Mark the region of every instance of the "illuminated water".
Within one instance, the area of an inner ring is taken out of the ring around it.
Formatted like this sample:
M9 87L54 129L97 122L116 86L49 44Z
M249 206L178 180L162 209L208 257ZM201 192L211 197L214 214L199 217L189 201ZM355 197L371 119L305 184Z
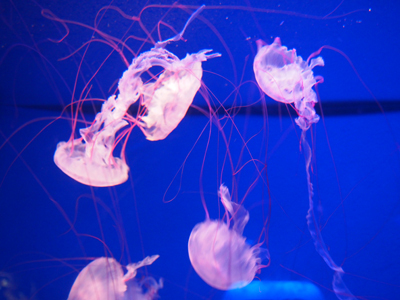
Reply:
M79 25L69 24L70 34L61 44L48 41L60 39L66 33L62 26L43 17L37 4L5 1L1 11L0 120L1 144L10 137L0 150L0 255L0 270L21 279L20 290L29 295L30 283L34 284L37 299L65 299L79 271L94 257L112 256L125 265L159 253L160 258L137 275L164 279L164 287L159 293L162 299L221 299L227 296L204 283L191 267L186 246L193 226L206 218L201 199L203 193L211 218L222 217L216 191L221 183L237 188L232 197L241 202L250 214L250 220L243 233L251 244L256 244L266 224L270 224L267 237L272 265L261 270L259 278L273 290L287 286L294 291L297 282L313 283L325 299L336 299L331 286L333 273L317 253L310 239L305 218L308 209L307 186L303 156L299 149L300 132L295 126L293 109L289 117L286 107L266 98L268 113L263 115L252 67L258 38L270 43L279 35L283 44L305 58L324 45L335 47L347 55L361 77L383 108L383 112L361 82L347 60L337 52L325 49L321 53L326 66L314 68L314 74L323 76L325 81L318 88L324 116L313 130L315 206L324 239L331 256L345 270L344 281L353 294L368 299L393 299L400 291L399 233L400 167L399 149L400 133L400 93L397 87L400 64L395 57L399 42L395 37L400 25L395 13L400 8L388 1L345 2L327 19L321 18L335 9L337 2L297 4L290 1L269 3L237 1L224 9L216 9L220 1L180 2L195 5L190 12L203 3L208 7L188 28L183 40L166 48L180 57L209 47L223 56L205 62L203 80L210 92L228 108L248 104L252 107L229 112L235 125L229 119L224 129L226 137L232 132L229 149L235 168L240 171L233 182L229 165L223 165L227 147L215 122L210 133L209 118L192 107L179 126L164 141L148 142L138 128L134 128L127 144L126 157L131 171L128 182L114 188L90 188L72 180L58 169L52 160L58 142L67 140L70 134L69 115L49 125L70 101L77 72L84 50L60 61L90 39L94 32ZM91 84L90 97L106 99L116 91L116 81L127 67L115 52L109 59L110 46L92 42L79 73L74 99L82 98L84 84L105 61ZM63 5L44 0L41 5L59 17L93 26L96 13L109 2L70 2ZM150 31L161 18L179 32L190 14L178 8L147 8L142 15L142 21ZM108 11L100 23L100 30L121 39L131 23L113 11ZM147 3L131 4L121 1L113 3L127 14L137 16ZM87 101L83 109L87 121L91 122L101 105ZM255 8L277 9L297 13L293 15L263 11L258 13ZM194 104L204 110L208 109L203 97L197 94ZM131 35L147 37L136 24L128 31ZM168 38L175 33L161 26L162 38ZM130 40L128 44L137 52L142 43ZM249 152L263 163L256 164L261 174L250 160ZM224 111L219 109L220 124L225 124ZM230 95L235 85L240 87L239 93ZM256 177L254 188L243 198ZM249 141L242 154L243 140ZM224 38L225 47L215 32ZM146 44L142 51L148 50L152 45ZM43 56L34 53L35 46ZM271 218L267 220L270 202ZM130 62L132 55L124 51ZM339 16L360 9L346 16Z

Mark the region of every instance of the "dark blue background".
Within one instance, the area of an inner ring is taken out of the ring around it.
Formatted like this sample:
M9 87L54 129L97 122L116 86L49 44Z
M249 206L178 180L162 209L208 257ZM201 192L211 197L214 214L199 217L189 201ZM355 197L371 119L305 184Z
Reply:
M343 279L354 295L369 299L394 299L400 291L399 233L400 225L400 171L399 148L400 131L399 48L399 5L392 1L345 1L327 18L323 18L339 5L339 1L236 1L181 1L181 5L208 6L188 28L182 41L169 45L167 49L179 56L210 48L223 56L203 63L205 85L213 95L212 102L223 101L225 107L252 104L253 109L241 109L226 125L222 130L214 123L210 131L209 118L191 109L178 127L164 141L148 142L136 127L127 143L126 158L131 171L128 182L114 188L89 188L70 179L54 165L53 156L57 143L68 139L71 130L68 113L58 120L63 108L72 100L80 99L84 83L100 68L93 81L89 97L105 99L115 92L117 81L126 67L116 52L107 59L111 46L95 42L91 44L78 71L84 50L66 57L92 38L100 36L82 25L68 24L70 33L60 44L49 41L60 39L65 33L64 27L41 16L41 9L48 9L60 18L93 26L96 14L108 1L59 1L3 1L1 8L0 47L0 181L0 270L22 279L21 289L29 290L29 283L35 283L37 299L65 299L79 270L95 257L112 255L123 264L140 260L146 255L161 254L156 262L138 275L164 279L165 286L160 292L161 299L221 299L224 293L207 286L191 267L187 252L187 241L193 227L206 217L201 202L202 190L212 219L222 216L216 190L223 181L234 192L234 201L242 201L250 213L250 221L244 233L250 243L256 243L262 232L270 200L272 210L268 238L272 264L258 275L262 281L312 281L327 299L335 299L331 284L333 273L315 251L308 232L305 218L308 206L304 160L299 148L299 130L294 124L294 111L289 117L286 107L266 98L268 115L260 114L260 97L252 70L257 38L271 43L277 35L288 49L295 48L304 59L324 45L338 49L350 59L352 64L337 51L324 49L321 53L326 67L316 67L313 72L326 80L318 89L325 117L312 129L314 154L313 175L315 190L314 202L324 239L332 257L348 273ZM153 7L144 10L140 20L151 31L160 19L180 31L190 14L183 10ZM110 9L100 22L99 29L119 39L126 33L139 37L147 37L141 29ZM129 15L138 15L144 6L156 3L140 1L114 1L114 5ZM227 137L232 132L229 149L235 167L246 165L235 177L223 161L227 148L222 139L222 131ZM253 163L245 164L250 158L249 152L268 165L268 181L264 170L259 177ZM86 102L85 117L89 122L94 118L92 102ZM207 109L204 98L198 93L193 104ZM143 43L130 40L127 44L136 52ZM162 39L174 34L167 28L161 27ZM251 184L258 177L255 187L245 196ZM234 86L240 86L239 92L231 96ZM243 140L249 141L242 157ZM217 10L219 3L232 6ZM146 43L141 51L149 50L152 46ZM72 93L78 73L76 92ZM125 51L128 62L133 56ZM224 117L221 109L217 116Z

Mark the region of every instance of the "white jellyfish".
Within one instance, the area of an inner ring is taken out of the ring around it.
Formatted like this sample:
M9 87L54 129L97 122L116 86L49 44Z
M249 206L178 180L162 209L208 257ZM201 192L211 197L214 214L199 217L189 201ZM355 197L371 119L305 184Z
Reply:
M288 50L286 46L282 46L278 36L271 45L267 45L261 40L257 40L258 51L253 63L253 67L257 83L265 94L277 101L287 104L293 104L299 116L296 121L300 128L306 130L314 123L318 122L319 118L314 109L314 106L317 101L316 93L312 88L318 82L316 79L322 80L322 77L314 78L312 69L316 66L325 66L322 57L311 59L309 63L303 60L301 56L296 56L296 49Z
M168 43L180 40L187 26L204 8L203 6L192 14L181 32L172 38L158 43L150 50L142 53L134 59L119 81L118 86L119 94L110 96L102 106L101 112L97 114L93 123L88 127L80 130L81 138L75 139L71 138L68 142L59 142L54 157L54 163L66 174L77 181L86 185L102 187L118 185L128 180L128 169L122 148L121 158L113 156L117 132L129 124L138 125L148 140L154 141L166 138L178 125L185 115L201 85L202 73L202 62L221 55L219 53L207 54L212 51L207 49L188 55L182 60L164 48ZM160 67L165 70L153 81L144 83L141 76L152 67ZM141 99L140 104L144 113L136 118L127 114L127 109L139 99Z
M315 111L314 106L317 101L316 92L312 89L315 84L323 81L323 77L314 77L312 69L316 66L325 66L322 57L312 58L316 55L312 54L305 62L300 56L297 56L295 49L287 50L287 47L281 45L281 40L277 37L271 45L267 45L262 41L257 41L258 51L253 64L256 79L260 87L268 96L277 101L288 104L294 103L294 107L298 113L298 117L295 121L302 130L301 139L302 149L304 153L307 180L309 208L306 217L308 228L316 250L327 265L334 273L332 284L336 296L341 300L350 300L355 298L345 284L342 278L344 272L342 268L335 263L327 249L321 233L320 227L317 223L314 211L313 196L313 187L310 175L310 168L312 156L312 152L306 137L307 132L311 125L319 122L319 117Z
M227 222L220 220L213 220L207 219L203 222L196 225L191 233L188 244L189 257L192 265L196 272L206 283L215 288L222 290L228 290L243 287L250 283L254 278L258 270L262 268L261 262L263 258L269 258L268 250L261 248L259 243L251 247L246 241L242 234L245 227L249 219L249 212L241 206L231 201L229 191L226 186L221 185L219 191L219 196L225 209Z
M121 265L113 258L102 257L98 258L87 265L78 275L69 293L68 300L124 300L133 299L137 300L144 299L156 299L158 289L162 288L162 280L158 284L153 278L148 277L138 282L135 278L137 273L137 269L147 265L151 265L159 256L155 255L146 258L138 263L133 263L126 266L127 273L124 275ZM146 284L145 288L142 287Z

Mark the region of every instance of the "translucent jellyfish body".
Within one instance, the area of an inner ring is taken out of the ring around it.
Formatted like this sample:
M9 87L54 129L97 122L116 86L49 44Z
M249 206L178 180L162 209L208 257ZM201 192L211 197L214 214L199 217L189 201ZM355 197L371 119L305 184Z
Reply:
M323 81L322 77L314 78L312 70L315 66L324 66L324 61L320 56L312 60L313 55L305 62L301 57L296 55L296 49L289 50L285 47L281 45L280 39L277 37L271 45L266 45L261 41L257 41L258 51L253 64L256 79L260 87L268 96L277 101L288 104L294 103L294 106L299 116L295 121L302 130L301 139L302 149L304 153L308 192L309 209L306 216L308 228L316 250L327 265L334 273L332 284L333 290L339 300L350 300L355 298L345 284L342 278L344 274L342 267L336 264L332 258L326 246L322 236L320 226L317 221L319 219L315 216L313 198L313 185L311 179L310 171L312 158L312 152L306 137L307 131L311 125L318 122L319 118L315 111L314 106L317 101L316 94L312 88L318 82Z
M192 231L188 243L189 257L192 265L196 272L206 283L215 288L222 290L227 290L244 287L254 279L256 273L262 266L260 265L262 260L261 256L269 258L268 251L261 248L259 244L252 247L246 243L246 239L242 235L245 226L249 219L249 213L241 205L231 202L229 191L226 186L221 185L219 191L219 196L226 211L227 221L213 220L208 219L203 222L196 225ZM232 217L233 225L230 224L230 217Z
M68 300L124 300L132 299L139 300L143 299L150 300L156 298L158 289L162 288L162 282L158 283L152 278L148 277L140 281L134 279L138 268L152 264L159 256L155 255L150 257L146 257L144 260L137 263L130 264L126 267L128 271L125 275L120 264L115 259L103 257L96 259L86 266L78 275L70 291Z
M277 37L272 44L267 45L261 40L257 40L258 51L253 63L253 67L257 83L265 94L277 101L287 104L293 104L299 116L296 121L300 128L306 130L314 123L318 122L319 118L315 111L314 106L317 101L316 92L311 88L316 84L318 79L322 80L322 77L314 78L312 69L316 66L324 66L324 62L321 56L309 61L303 61L302 57L296 55L296 49L287 50L287 47L281 45L281 40Z
M81 138L71 139L67 142L60 142L54 155L54 160L57 166L66 174L77 181L86 185L102 187L120 184L127 180L129 168L125 161L123 150L120 158L113 156L117 132L129 124L138 125L148 140L154 141L166 138L178 125L185 115L201 85L202 73L202 62L221 55L217 53L207 54L213 50L204 50L188 55L182 60L164 48L169 43L180 39L191 20L199 14L204 7L200 7L189 19L181 33L170 39L156 44L154 48L141 54L133 60L127 71L125 71L118 84L119 94L111 96L102 106L101 112L97 114L93 123L88 127L80 130ZM160 67L165 69L152 81L144 83L141 76L152 67ZM127 114L127 109L139 99L141 99L140 104L143 108L144 113L136 118Z

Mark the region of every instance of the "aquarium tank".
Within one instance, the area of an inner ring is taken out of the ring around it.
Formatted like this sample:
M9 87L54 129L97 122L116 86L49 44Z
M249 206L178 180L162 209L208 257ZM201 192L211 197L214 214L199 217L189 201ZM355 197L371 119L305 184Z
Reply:
M59 299L90 300L123 299L395 299L400 292L400 93L398 86L400 62L397 58L400 4L393 1L258 1L254 0L154 1L99 0L95 1L3 0L0 9L0 299Z

